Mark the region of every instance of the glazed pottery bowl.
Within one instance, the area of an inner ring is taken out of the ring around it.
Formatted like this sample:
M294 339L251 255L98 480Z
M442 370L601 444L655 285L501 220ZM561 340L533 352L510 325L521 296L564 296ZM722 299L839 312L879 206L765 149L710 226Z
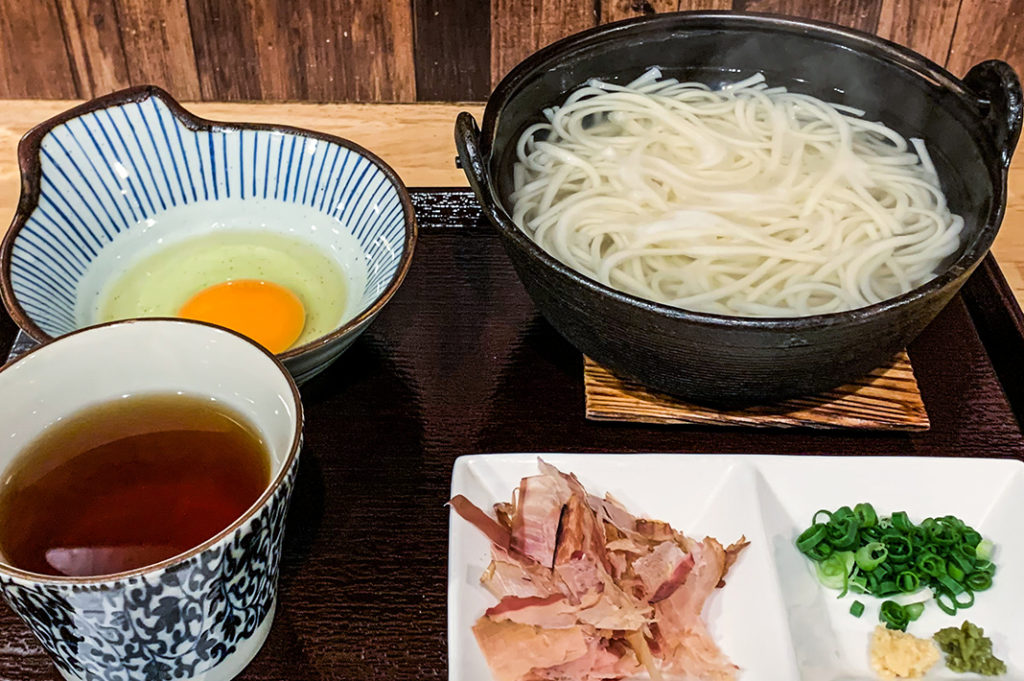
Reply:
M486 214L495 226L526 289L546 319L577 348L605 366L653 388L699 402L731 405L769 402L788 397L819 392L855 379L885 362L917 336L954 295L990 249L1005 209L1007 170L1021 126L1021 91L1017 77L1008 65L994 60L977 65L961 80L916 53L876 37L830 25L776 16L707 12L656 15L608 25L573 36L541 50L514 68L490 96L480 130L469 114L460 115L455 128L461 163ZM701 81L714 86L763 72L768 83L866 111L865 119L883 121L905 136L923 138L936 165L951 209L966 219L960 250L943 265L935 279L901 296L853 311L797 318L744 318L692 312L659 304L611 289L575 271L545 252L512 222L510 198L516 141L527 126L540 120L542 109L562 103L567 93L593 78L626 83L655 65L668 77Z
M265 125L217 123L193 117L161 89L145 85L92 100L30 130L18 146L23 189L17 212L0 251L0 293L15 323L40 343L100 321L95 311L97 298L129 265L167 246L219 230L268 231L307 243L336 263L348 282L344 316L329 333L279 354L285 365L300 383L326 368L365 329L399 287L409 267L416 238L416 225L408 193L395 172L370 152L346 140L304 130Z
M0 472L9 466L14 455L55 422L87 407L129 395L177 392L218 401L242 415L259 430L271 461L270 485L243 515L217 535L189 551L155 565L115 575L92 577L56 577L26 572L10 566L0 554L0 588L7 603L32 629L65 679L76 681L148 681L155 678L189 681L225 681L236 675L259 650L273 622L285 518L296 474L301 440L302 411L297 388L279 361L255 343L223 328L193 321L149 319L112 323L76 332L34 350L0 369L0 395L5 396L0 424L6 443L0 454Z

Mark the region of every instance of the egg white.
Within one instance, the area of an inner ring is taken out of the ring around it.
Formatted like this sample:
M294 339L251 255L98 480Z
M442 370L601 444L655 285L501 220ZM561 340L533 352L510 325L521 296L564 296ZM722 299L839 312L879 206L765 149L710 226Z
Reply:
M278 201L223 200L175 208L135 227L109 247L93 262L80 285L78 315L82 326L111 320L152 316L175 316L186 300L207 287L232 279L263 279L286 287L299 297L306 311L305 328L295 345L302 345L328 333L359 313L368 270L359 243L341 224L318 212Z

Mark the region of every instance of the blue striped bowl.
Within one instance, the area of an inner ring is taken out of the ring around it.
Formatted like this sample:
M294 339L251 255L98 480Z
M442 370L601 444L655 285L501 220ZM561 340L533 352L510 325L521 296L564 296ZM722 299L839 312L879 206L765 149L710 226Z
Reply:
M368 325L399 286L408 270L416 237L416 226L409 194L393 170L368 151L342 138L292 128L253 124L217 123L194 117L160 88L145 85L95 99L41 124L23 137L18 150L23 187L17 213L0 249L0 293L13 320L40 343L96 322L82 313L84 302L125 269L135 252L152 251L156 239L170 240L209 230L216 220L268 228L268 215L285 217L277 230L311 241L346 270L355 262L365 276L365 287L350 294L352 312L330 334L278 355L297 380L307 380L331 363ZM362 253L352 254L356 241Z

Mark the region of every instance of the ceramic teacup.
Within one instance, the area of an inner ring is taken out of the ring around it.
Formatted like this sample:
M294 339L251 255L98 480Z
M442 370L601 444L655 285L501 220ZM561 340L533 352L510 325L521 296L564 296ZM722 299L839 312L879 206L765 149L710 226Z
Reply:
M76 332L39 348L0 369L0 429L6 445L0 451L0 473L26 445L59 420L92 405L107 402L125 395L180 392L219 401L244 417L259 430L270 458L270 483L258 499L242 516L215 536L188 551L154 565L122 573L93 577L57 577L25 572L0 559L0 588L7 603L30 626L64 678L73 681L226 681L238 674L260 649L270 629L275 613L278 572L286 514L296 473L301 440L302 411L298 391L281 363L255 343L219 327L179 320L149 319L113 323Z

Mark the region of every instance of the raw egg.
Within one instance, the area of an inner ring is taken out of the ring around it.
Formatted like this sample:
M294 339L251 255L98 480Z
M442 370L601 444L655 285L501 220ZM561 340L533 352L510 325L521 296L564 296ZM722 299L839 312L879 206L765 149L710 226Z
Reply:
M217 324L234 330L257 342L273 353L280 353L292 346L299 337L305 324L305 311L301 300L289 290L272 282L246 279L229 281L206 288L196 294L185 303L178 312L179 317Z
M337 260L312 243L276 232L226 229L161 245L157 251L144 254L98 293L92 323L137 317L180 316L201 319L234 329L278 353L328 334L343 322L350 299L347 278Z

